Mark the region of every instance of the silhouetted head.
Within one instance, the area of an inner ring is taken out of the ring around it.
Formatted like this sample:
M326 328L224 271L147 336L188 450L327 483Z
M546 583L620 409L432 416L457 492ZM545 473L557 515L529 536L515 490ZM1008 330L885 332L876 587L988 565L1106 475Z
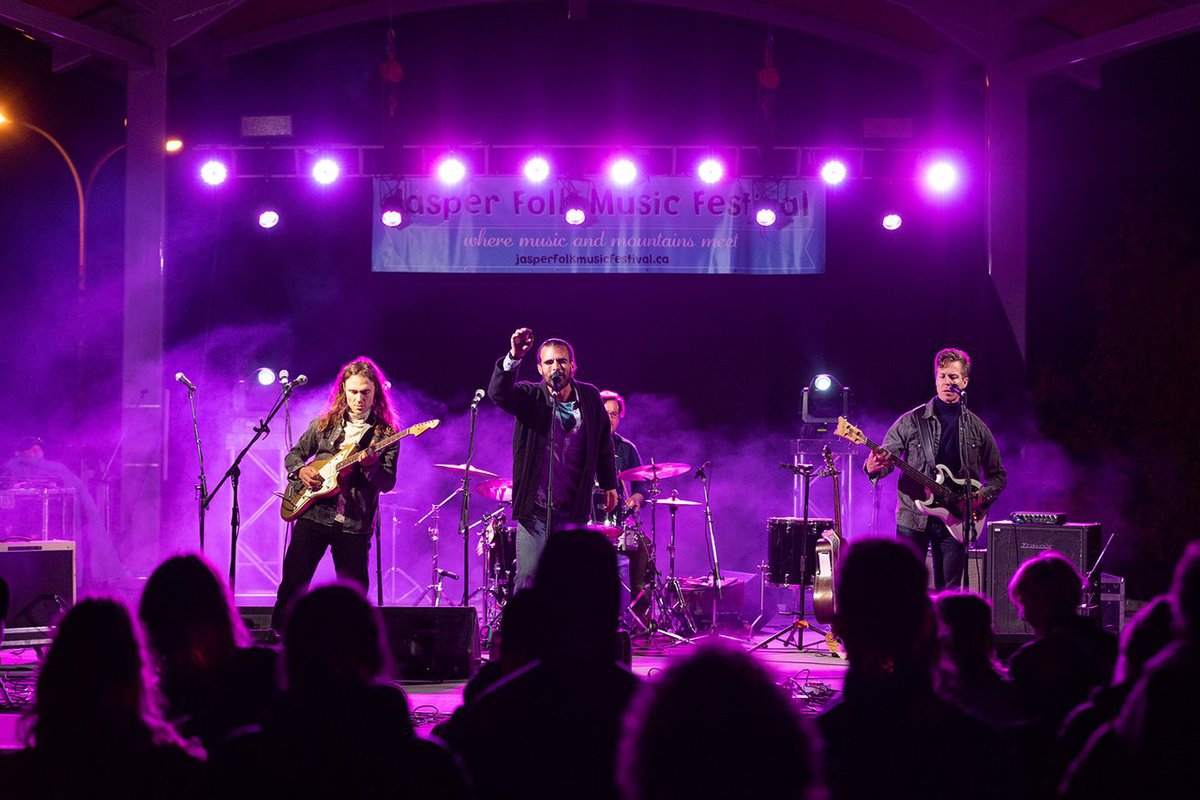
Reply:
M109 749L141 745L170 738L169 731L162 726L150 693L141 638L127 607L115 598L94 598L82 600L64 615L37 680L37 700L31 714L30 741L38 747Z
M906 660L916 656L926 656L934 634L935 626L930 600L926 590L928 576L925 566L910 546L890 539L864 538L851 544L843 557L836 584L837 608L833 627L844 640L852 665L856 659Z
M287 619L284 635L284 655L289 689L314 689L370 683L382 673L386 658L377 610L369 604L358 585L347 583L335 583L313 589L295 602Z
M813 779L811 734L783 691L755 657L723 643L705 643L673 663L640 690L627 715L620 752L619 778L625 800L689 800L702 797L758 797L786 800L804 798Z
M960 669L987 668L992 666L994 659L992 617L991 603L983 596L970 592L946 591L934 596L934 605L939 621L939 639L943 653Z
M1193 639L1200 639L1200 542L1193 541L1187 547L1175 570L1171 592L1171 600L1178 624L1186 635Z
M519 591L506 601L501 618L499 636L499 649L500 659L506 670L511 670L540 658L543 645L543 637L546 633L545 626L542 620L542 609L537 600L536 592L530 587Z
M1114 683L1133 682L1140 678L1147 663L1174 639L1174 614L1168 596L1162 595L1155 598L1135 614L1126 624L1121 634L1120 651L1114 675Z
M616 654L616 636L620 605L620 581L617 571L615 550L611 542L598 531L568 527L550 536L535 573L534 588L542 608L546 632L544 655L549 658L557 656L614 658Z
M139 617L145 629L148 643L159 663L167 670L179 669L191 672L206 672L225 664L237 647L249 644L249 638L243 623L238 615L226 583L207 559L198 554L184 554L167 559L152 573L143 592L139 608Z
M1082 598L1083 580L1073 564L1057 552L1047 551L1021 564L1009 582L1010 599L1020 607L1020 615L1034 630L1038 635L1043 635L1054 627L1074 618Z

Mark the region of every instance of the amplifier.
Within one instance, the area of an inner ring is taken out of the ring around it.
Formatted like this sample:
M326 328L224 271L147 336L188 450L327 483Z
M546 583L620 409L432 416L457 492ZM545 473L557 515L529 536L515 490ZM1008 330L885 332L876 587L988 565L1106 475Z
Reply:
M1015 524L1062 525L1066 524L1067 514L1058 512L1013 512L1010 516L1011 522Z
M1119 636L1123 630L1125 622L1125 581L1123 577L1103 573L1100 578L1099 589L1099 601L1100 623L1101 627L1115 635Z
M1020 619L1017 607L1009 598L1008 587L1010 580L1022 563L1048 550L1057 552L1065 557L1081 575L1086 575L1093 567L1100 553L1101 539L1101 526L1097 523L1071 523L1063 525L1018 524L1007 522L993 522L988 524L988 551L987 579L988 593L993 605L994 629L997 634L1031 634L1032 630ZM1093 575L1090 590L1094 592L1099 583L1099 575Z
M479 656L478 622L476 609L472 607L412 607L399 606L380 608L395 677L404 681L430 681L467 680L473 675L476 660Z
M53 626L57 624L59 615L74 604L76 595L75 554L75 543L70 541L0 542L0 574L10 586L10 600L4 642L11 646L29 646L50 643Z

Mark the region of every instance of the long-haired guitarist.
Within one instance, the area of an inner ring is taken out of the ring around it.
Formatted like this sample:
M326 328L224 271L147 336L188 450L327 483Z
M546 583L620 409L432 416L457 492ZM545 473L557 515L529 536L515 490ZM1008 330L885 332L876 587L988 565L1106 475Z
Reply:
M331 550L337 577L356 582L366 589L369 579L369 545L380 493L390 491L396 483L397 448L393 447L378 453L367 452L340 480L339 491L312 504L297 519L284 559L283 570L272 618L272 627L279 632L290 602L306 589L327 549ZM360 357L344 365L331 389L327 407L309 426L284 459L290 482L313 490L321 487L325 479L311 463L333 458L353 444L356 452L367 450L371 441L395 432L398 417L384 387L385 379L378 365L368 357Z
M864 469L874 484L894 469L893 459L902 458L912 467L953 487L951 477L962 478L961 452L965 452L971 478L982 484L975 495L975 507L980 510L991 504L1006 486L1007 476L993 435L979 417L968 410L960 416L960 394L968 385L971 369L971 357L962 349L946 348L937 353L934 360L935 396L926 403L901 415L888 430L879 448L866 459ZM897 536L914 545L920 556L932 551L934 584L937 589L960 586L965 565L965 546L960 536L954 536L947 522L957 531L965 510L926 503L927 490L909 476L901 475L898 485ZM960 436L965 447L960 451Z

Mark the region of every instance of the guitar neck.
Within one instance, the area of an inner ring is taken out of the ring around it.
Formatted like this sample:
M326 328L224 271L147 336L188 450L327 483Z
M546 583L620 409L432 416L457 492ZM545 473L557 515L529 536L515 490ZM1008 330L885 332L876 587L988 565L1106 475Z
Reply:
M418 425L393 434L377 442L373 442L367 449L360 451L349 457L343 463L341 469L347 469L360 461L369 453L378 453L398 442L402 439L413 434Z
M893 457L892 462L908 477L926 488L936 496L943 500L954 499L956 495L945 484L939 483L933 478L917 469L904 460ZM864 444L873 451L883 449L880 445L864 436Z

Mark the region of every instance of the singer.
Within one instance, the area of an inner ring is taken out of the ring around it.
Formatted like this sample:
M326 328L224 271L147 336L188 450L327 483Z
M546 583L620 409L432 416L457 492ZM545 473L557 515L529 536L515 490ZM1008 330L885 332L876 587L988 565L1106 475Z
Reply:
M547 539L547 498L552 494L551 524L556 531L564 525L586 523L589 517L592 489L596 483L605 493L606 512L614 510L618 501L616 474L610 424L597 387L575 380L577 367L573 347L562 339L547 339L538 349L537 370L543 381L536 383L516 380L520 362L533 345L533 331L528 328L519 328L511 335L509 352L496 362L487 394L500 409L514 416L513 459L513 516L517 522L517 588L528 586ZM553 488L549 486L551 460L547 457L553 424Z
M965 452L970 478L985 482L974 497L976 510L990 505L1006 486L1007 476L993 435L980 418L969 410L961 414L961 396L970 381L971 359L962 349L946 348L938 352L933 360L936 395L926 403L903 414L890 427L881 443L881 449L868 456L863 469L874 484L893 470L893 459L901 458L930 477L937 477L937 465L943 465L956 477L963 476L961 453ZM965 566L965 544L953 537L942 519L921 513L913 501L925 499L926 491L915 481L903 476L898 483L897 536L913 545L922 560L927 550L932 553L934 586L938 590L960 587Z
M337 494L316 502L297 520L285 555L281 579L272 616L272 629L281 631L291 602L306 590L326 550L331 550L337 578L356 582L366 590L369 582L368 552L380 494L392 490L396 481L397 448L370 455L354 466ZM384 387L385 379L377 364L365 356L344 365L332 387L325 411L312 422L285 458L289 481L299 481L311 488L320 488L323 479L307 462L334 455L347 443L355 442L359 450L367 448L373 439L395 433L398 418Z

